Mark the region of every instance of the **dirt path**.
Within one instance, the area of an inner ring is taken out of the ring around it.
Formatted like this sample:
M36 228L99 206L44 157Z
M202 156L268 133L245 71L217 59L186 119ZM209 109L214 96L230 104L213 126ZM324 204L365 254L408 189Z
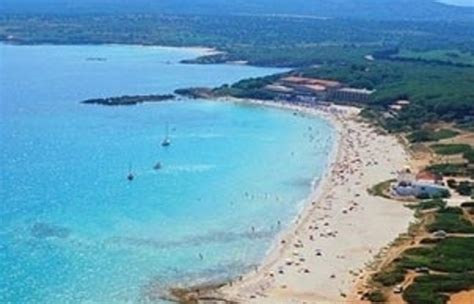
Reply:
M464 291L451 295L449 300L448 303L449 304L474 304L474 290L470 290L468 291Z

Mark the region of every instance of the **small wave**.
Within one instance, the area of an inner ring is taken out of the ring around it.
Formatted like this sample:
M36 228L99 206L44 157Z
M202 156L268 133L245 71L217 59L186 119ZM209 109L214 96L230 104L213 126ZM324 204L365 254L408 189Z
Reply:
M186 138L197 138L204 139L221 138L226 137L225 135L213 133L206 133L202 134L198 133L190 133L179 137Z
M176 172L189 172L193 173L198 172L204 172L212 170L216 167L215 165L203 164L195 164L193 165L187 165L175 166L171 166L166 168L165 167L166 171L175 173Z

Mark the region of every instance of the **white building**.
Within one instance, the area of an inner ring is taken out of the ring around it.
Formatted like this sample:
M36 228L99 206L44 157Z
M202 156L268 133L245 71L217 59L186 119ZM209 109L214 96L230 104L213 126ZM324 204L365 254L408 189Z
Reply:
M443 185L442 177L427 171L423 171L416 175L412 174L410 170L406 168L400 172L396 184L392 187L392 192L395 196L408 197L421 197L426 196L428 197L441 196L450 191Z

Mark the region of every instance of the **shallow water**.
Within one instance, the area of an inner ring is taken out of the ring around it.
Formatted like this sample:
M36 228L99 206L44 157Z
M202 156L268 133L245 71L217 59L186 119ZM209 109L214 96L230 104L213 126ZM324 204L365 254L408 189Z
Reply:
M182 65L178 61L200 55L196 50L123 46L20 46L0 45L0 159L2 171L0 182L0 303L119 303L148 301L150 292L160 291L177 282L193 283L197 280L216 280L235 276L258 262L268 249L274 236L292 220L310 189L311 179L323 175L334 138L332 127L324 120L301 116L280 110L210 101L177 101L126 107L104 107L78 104L82 99L127 94L168 93L179 87L216 85L277 72L281 70L229 65ZM160 146L166 122L170 125L171 147L165 149ZM133 183L125 180L130 166L135 175ZM164 165L161 171L152 170L157 161ZM93 57L105 60L86 60Z

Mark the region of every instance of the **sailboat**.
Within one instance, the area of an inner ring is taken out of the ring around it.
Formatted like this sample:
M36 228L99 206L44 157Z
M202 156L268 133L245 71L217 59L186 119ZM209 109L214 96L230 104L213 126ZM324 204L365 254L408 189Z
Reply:
M153 168L153 169L157 171L161 169L162 167L162 166L161 162L157 162Z
M166 134L164 139L161 144L161 146L166 147L170 146L171 145L171 141L169 137L169 127L167 123L166 125Z
M129 166L129 174L127 175L127 179L128 181L132 181L134 180L134 176L131 170L131 163Z

